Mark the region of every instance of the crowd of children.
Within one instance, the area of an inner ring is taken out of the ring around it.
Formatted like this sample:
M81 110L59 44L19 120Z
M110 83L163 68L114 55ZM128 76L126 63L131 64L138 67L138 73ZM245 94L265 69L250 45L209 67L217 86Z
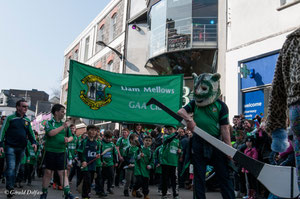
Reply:
M179 130L174 126L157 127L153 130L146 130L142 128L141 124L136 124L133 130L124 127L120 132L107 130L100 132L100 128L94 125L88 125L84 134L76 135L76 128L73 124L69 126L73 139L66 146L66 166L68 178L71 186L76 186L77 193L72 193L75 195L81 194L82 198L90 198L91 193L93 192L100 197L105 197L109 194L114 194L113 187L123 185L123 195L149 199L149 184L157 186L158 194L162 195L162 198L167 198L166 196L172 194L167 190L171 188L175 199L179 197L178 188L178 180L182 181L183 186L190 187L191 182L188 175L189 169L184 172L185 178L179 177L183 168L178 168L179 161L183 165L182 155L184 150L183 146L187 147L187 142L192 133L180 127ZM39 144L36 153L29 142L26 148L26 152L21 164L17 177L15 186L21 188L27 183L26 187L30 187L33 179L37 177L42 177L44 173L45 137L39 137L36 132L36 138ZM54 189L63 190L63 186L61 182L59 173L54 171L49 185ZM5 180L4 170L5 166L4 161L1 161L1 179ZM0 157L0 160L4 160L4 157Z
M120 183L124 183L124 196L131 196L141 198L149 199L149 188L150 178L153 179L157 178L159 192L162 193L162 198L166 198L170 181L173 193L173 198L177 199L179 195L177 185L177 176L176 169L182 153L181 144L180 140L186 137L184 132L179 136L176 126L168 126L162 129L159 127L151 132L144 132L140 124L136 124L134 131L130 131L126 128L122 129L120 138L109 130L105 130L103 134L100 133L100 129L92 124L87 127L87 135L84 134L75 139L76 141L75 153L72 152L73 147L69 147L69 161L73 168L75 162L79 163L80 167L80 171L77 176L77 190L81 192L82 198L89 198L92 188L93 181L95 185L94 190L99 197L104 197L108 194L114 194L113 189L113 184L118 187ZM71 171L69 177L70 181L74 176Z

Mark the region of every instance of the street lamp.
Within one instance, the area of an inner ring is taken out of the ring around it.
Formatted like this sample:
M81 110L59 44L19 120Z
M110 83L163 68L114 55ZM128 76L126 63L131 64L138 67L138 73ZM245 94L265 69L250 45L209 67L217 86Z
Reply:
M97 41L96 44L99 45L106 47L107 47L116 53L121 60L125 59L124 58L124 57L120 52L113 48L109 46L105 43L102 41Z

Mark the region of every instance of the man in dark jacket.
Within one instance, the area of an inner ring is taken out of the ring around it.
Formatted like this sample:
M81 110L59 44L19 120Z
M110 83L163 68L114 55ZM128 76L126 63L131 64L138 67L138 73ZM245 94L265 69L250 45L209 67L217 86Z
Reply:
M3 125L1 129L0 136L0 155L5 152L6 164L7 165L6 172L6 181L7 197L10 198L13 196L14 190L13 192L14 187L16 174L19 170L20 162L24 155L27 144L28 138L36 152L37 147L36 143L35 136L32 129L29 118L26 117L26 113L28 109L28 103L23 99L16 102L16 112L13 114L8 116Z

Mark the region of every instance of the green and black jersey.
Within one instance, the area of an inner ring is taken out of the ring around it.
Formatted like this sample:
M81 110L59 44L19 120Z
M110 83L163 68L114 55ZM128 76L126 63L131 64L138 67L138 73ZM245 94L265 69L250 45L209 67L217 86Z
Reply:
M49 132L54 129L61 127L63 124L62 120L58 122L53 118L47 122L45 126L45 130L46 134L45 135L46 139L45 144L45 150L51 152L60 153L65 152L66 148L66 145L63 138L71 136L71 132L69 128L67 128L68 130L67 134L65 130L66 129L64 129L54 136L49 136Z
M26 115L25 114L22 118L16 111L14 114L7 116L7 117L4 122L0 132L0 147L4 147L4 143L7 146L25 148L27 145L27 138L30 140L31 144L36 144L35 136L32 129L30 121L30 119L26 117Z
M177 138L178 134L177 132L175 133L173 133L164 138L162 153L161 162L162 165L177 166L178 166L179 156L178 149L181 149L181 147L179 139Z
M226 104L220 100L218 100L211 104L203 107L199 107L195 105L195 100L193 100L183 108L189 113L193 113L193 118L197 126L205 131L209 134L215 137L219 137L220 135L220 126L223 125L227 125L229 124L228 115L228 108Z
M146 168L148 167L146 166L150 165L152 169L154 166L154 161L152 152L150 148L150 147L145 148L147 147L142 146L140 150L138 150L139 153L137 154L135 159L136 159L134 170L134 175L140 175L144 177L149 178L150 176L150 170ZM143 153L144 155L144 157L142 157L141 158L140 153Z
M126 148L125 153L123 157L124 157L125 165L128 166L129 164L133 164L135 163L135 159L138 152L137 152L139 148L136 146L134 146L130 145L130 146ZM129 169L133 169L133 167L131 168L127 168Z
M121 137L117 140L116 145L118 148L119 146L120 155L123 157L125 153L126 148L129 147L130 143L129 144L129 139L127 138Z
M72 134L73 139L70 143L69 141L68 145L69 159L74 159L75 157L75 153L77 145L77 139L78 139L76 135Z
M105 150L110 148L112 150L110 150L104 154L103 153L102 160L102 166L104 167L108 167L112 166L116 163L118 162L118 155L117 157L118 152L117 151L114 143L112 142L107 142L104 140L102 140L101 145L101 152L102 154Z
M89 163L91 161L95 159L97 154L100 154L100 144L98 141L94 140L91 141L89 138L87 138L83 140L78 150L78 153L82 154L79 156L81 161L81 162L85 162ZM81 170L88 171L95 171L97 162L95 161L93 162L92 162L86 167Z
M163 145L161 145L157 147L154 153L155 169L155 173L162 174L162 169L161 165L162 159ZM157 166L158 165L160 166Z

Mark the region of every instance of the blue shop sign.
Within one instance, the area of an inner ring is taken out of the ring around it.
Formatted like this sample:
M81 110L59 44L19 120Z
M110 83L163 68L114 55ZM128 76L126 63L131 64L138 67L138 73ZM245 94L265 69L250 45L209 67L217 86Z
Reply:
M277 53L266 56L247 61L242 61L241 64L241 75L245 78L241 78L241 89L243 89L260 86L268 84L271 84L273 79L276 64L279 54Z
M246 119L253 119L257 114L264 113L264 91L262 90L258 90L256 91L255 91L243 93L243 112L245 116Z

